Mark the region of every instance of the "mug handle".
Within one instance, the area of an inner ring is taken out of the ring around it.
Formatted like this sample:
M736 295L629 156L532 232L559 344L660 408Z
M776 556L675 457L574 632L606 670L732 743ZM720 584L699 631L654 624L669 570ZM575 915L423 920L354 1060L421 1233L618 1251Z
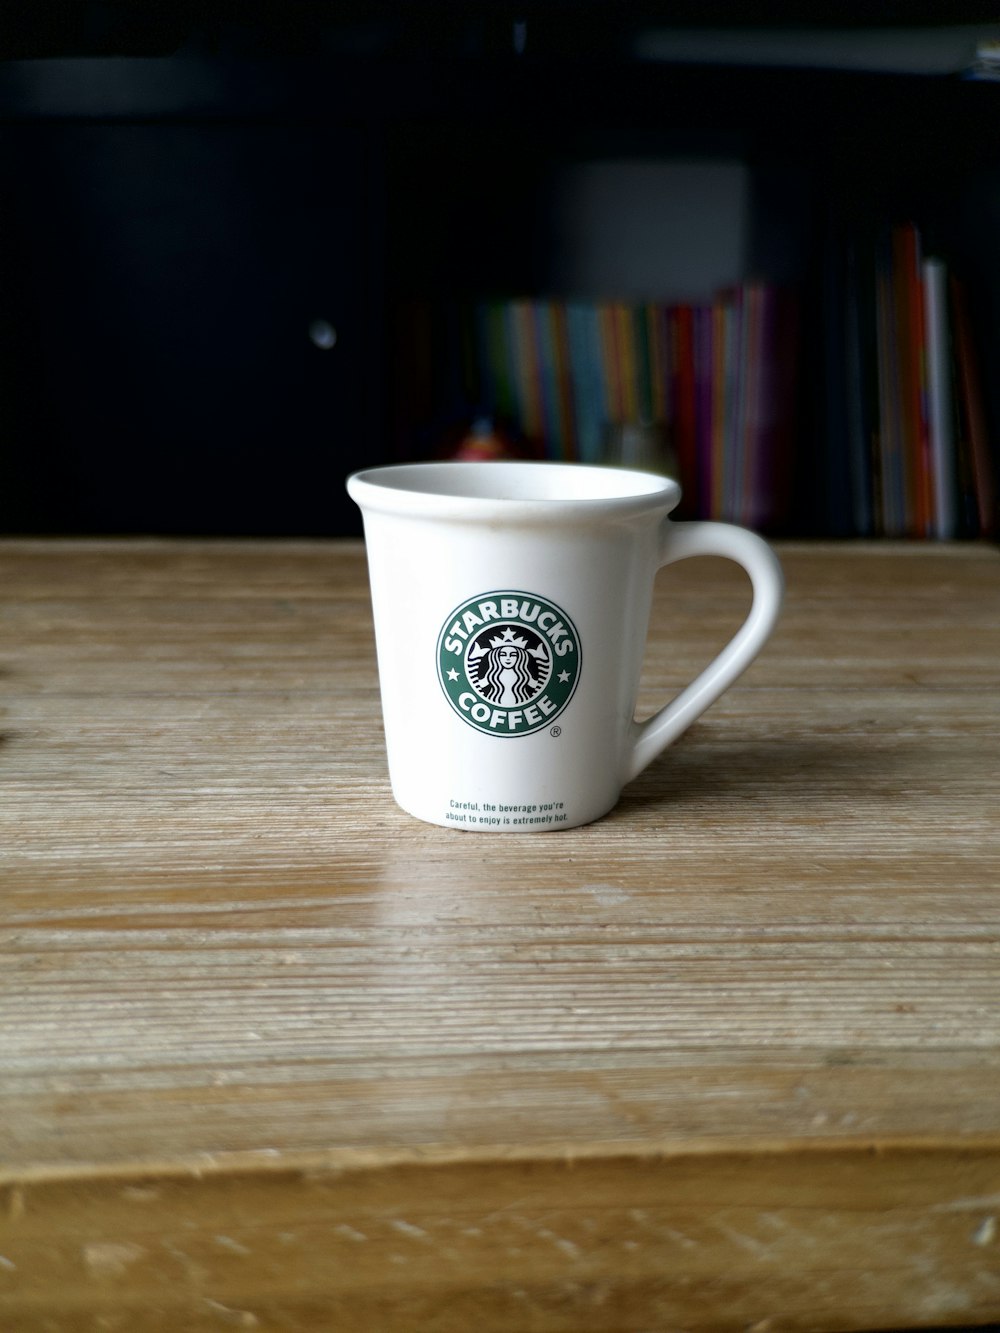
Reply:
M781 607L784 585L783 573L776 555L759 536L743 528L718 522L689 522L676 524L668 520L663 525L658 568L698 555L718 555L732 560L743 567L750 576L753 596L750 611L741 628L712 662L680 694L643 723L633 723L631 761L625 781L633 779L733 683L758 654L774 628Z

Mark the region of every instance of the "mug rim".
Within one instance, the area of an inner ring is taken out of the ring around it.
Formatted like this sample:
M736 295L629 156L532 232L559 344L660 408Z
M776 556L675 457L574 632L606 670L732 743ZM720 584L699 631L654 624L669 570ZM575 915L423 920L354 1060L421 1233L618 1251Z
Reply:
M630 515L648 512L667 513L678 504L682 492L678 482L662 474L621 467L564 461L507 460L469 461L449 460L386 464L360 470L348 476L346 486L351 497L363 511L441 518L484 518L494 516L505 520L522 519L594 518L600 515Z

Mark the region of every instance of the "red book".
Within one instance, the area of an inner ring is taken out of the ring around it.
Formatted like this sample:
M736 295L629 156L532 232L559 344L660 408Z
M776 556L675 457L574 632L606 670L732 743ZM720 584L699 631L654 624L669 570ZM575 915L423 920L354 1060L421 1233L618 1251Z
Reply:
M959 402L959 428L967 443L971 459L979 532L979 536L990 537L997 531L997 501L979 369L965 289L956 278L952 277L951 284L957 370L957 395Z
M905 525L910 535L929 536L933 530L933 504L931 492L930 441L924 391L924 302L920 237L914 224L905 224L894 228L892 241L898 363L899 367L899 409L902 426L904 492L906 506Z

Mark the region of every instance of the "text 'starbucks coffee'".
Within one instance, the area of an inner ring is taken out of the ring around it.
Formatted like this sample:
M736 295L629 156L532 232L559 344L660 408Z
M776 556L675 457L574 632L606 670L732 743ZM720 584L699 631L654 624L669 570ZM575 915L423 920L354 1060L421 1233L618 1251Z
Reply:
M656 474L566 464L489 462L398 465L360 473L348 479L349 492L362 509L372 593L384 728L393 795L402 808L424 820L456 830L532 832L575 827L609 812L623 788L731 684L765 643L780 609L782 581L776 558L763 541L742 529L718 523L673 523L668 516L680 498L677 483ZM703 553L730 557L749 571L753 587L751 612L730 643L687 689L641 725L633 717L656 572L663 565Z
M449 614L442 627L437 646L438 676L446 697L461 718L486 734L505 737L524 736L553 723L571 700L581 674L580 639L569 615L556 604L529 592L501 590L468 599Z

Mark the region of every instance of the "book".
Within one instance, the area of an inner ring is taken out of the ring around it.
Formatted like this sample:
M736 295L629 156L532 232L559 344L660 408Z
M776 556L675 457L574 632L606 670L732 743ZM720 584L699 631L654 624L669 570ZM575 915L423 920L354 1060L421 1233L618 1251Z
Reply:
M787 358L778 345L788 334L777 315L782 304L768 283L740 284L709 302L639 303L517 299L482 302L468 322L479 344L472 359L479 382L469 387L469 399L513 428L533 456L599 462L608 429L631 424L659 429L677 463L685 514L762 525L778 524L787 513L788 480L773 476L775 468L790 468L781 423L789 417L794 396L787 375L777 367Z
M971 507L975 534L984 537L995 536L999 530L996 482L986 421L979 365L965 284L953 275L950 284L954 322L959 408L958 419L961 438L967 452L974 491L974 503Z
M955 420L955 406L953 398L953 362L949 324L947 267L943 260L931 257L923 260L922 269L924 320L923 324L925 356L931 504L930 534L939 539L952 539L958 534Z

